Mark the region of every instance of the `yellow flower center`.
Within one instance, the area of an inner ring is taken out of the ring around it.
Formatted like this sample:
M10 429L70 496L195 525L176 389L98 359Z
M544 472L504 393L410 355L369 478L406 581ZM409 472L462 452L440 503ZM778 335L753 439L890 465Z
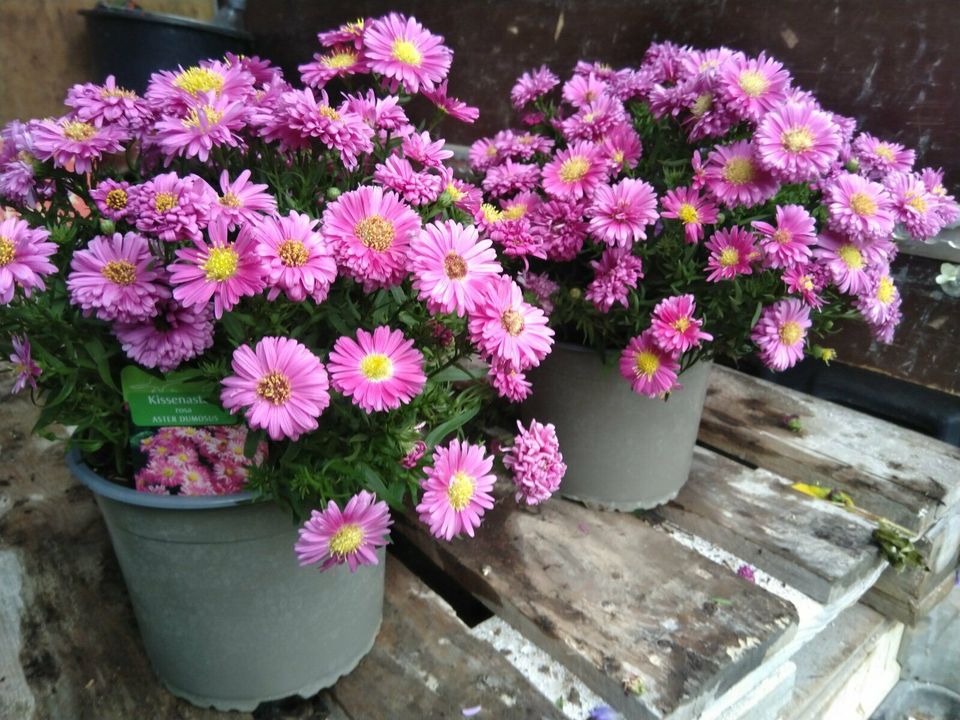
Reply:
M753 181L755 176L755 169L751 158L739 156L729 159L725 165L722 172L724 179L733 184L737 185L741 185L749 183Z
M941 184L937 184L929 191L933 194L942 197L947 195L946 188Z
M808 291L812 291L815 287L811 276L807 275L802 275L799 280L799 284L800 284L802 288Z
M504 218L513 220L521 218L526 214L527 208L525 203L520 202L509 206L503 212L503 216Z
M331 107L327 105L321 105L318 110L320 115L329 119L333 121L340 121L341 117L339 113Z
M681 333L685 332L690 326L690 321L686 316L682 316L672 323L672 327Z
M747 70L742 72L739 78L739 86L749 97L757 97L764 93L768 88L770 83L761 73L755 70Z
M3 267L11 263L15 259L16 253L16 249L14 243L8 238L4 236L0 236L0 267Z
M421 54L413 43L407 40L399 39L395 39L392 45L392 57L399 62L417 67L421 66L422 58Z
M707 113L711 109L713 102L713 94L708 92L702 94L697 97L691 109L691 113L696 117L701 117Z
M564 161L561 166L559 172L559 176L562 181L566 183L571 183L579 181L586 175L590 168L590 164L587 159L581 156L573 156Z
M740 259L740 253L735 247L726 247L720 252L719 261L720 265L724 267L728 267L739 264Z
M381 382L390 378L393 376L393 363L387 355L380 353L370 353L363 358L360 363L360 370L366 379L372 382Z
M874 154L888 162L892 162L894 159L894 153L892 149L889 145L880 143L874 148Z
M93 125L85 122L75 121L68 121L63 124L63 134L68 139L80 142L88 140L96 134L96 130Z
M136 93L121 87L117 87L113 89L103 88L100 94L103 99L111 98L117 98L136 99Z
M862 269L864 265L863 256L857 247L851 244L844 244L837 251L838 256L847 267L852 270L858 270Z
M534 141L534 136L529 133L526 133L518 138L517 142L522 145L529 145Z
M894 300L895 292L895 287L892 279L888 276L884 276L880 279L876 293L876 297L879 302L885 305L889 304Z
M212 69L193 66L178 74L173 82L174 86L194 96L212 91L219 94L223 87L224 81L223 77Z
M301 267L306 263L309 257L309 253L303 243L299 241L291 239L287 239L278 247L278 255L282 263L288 267Z
M921 213L925 213L928 209L928 205L924 198L914 193L909 193L908 198L907 205Z
M199 128L201 126L200 117L201 110L205 118L205 125L208 126L218 123L223 117L223 113L216 110L212 107L208 105L199 109L195 108L191 109L186 118L182 119L182 125L185 127Z
M219 204L225 207L237 208L242 206L240 199L233 192L228 192L219 198Z
M126 209L128 202L128 194L123 188L116 188L111 190L106 194L105 203L110 210L119 211Z
M468 506L474 494L475 483L473 478L468 474L462 471L457 471L454 475L451 481L447 492L450 505L455 511L462 511Z
M700 222L700 218L699 213L695 206L689 203L682 203L678 211L678 216L681 221L686 224L695 224Z
M340 69L352 67L358 61L358 55L354 52L346 50L333 52L325 56L321 59L321 64L330 69Z
M342 559L346 556L357 552L364 540L364 534L361 527L352 523L342 525L331 538L329 542L329 550L330 554Z
M447 277L452 280L459 280L466 276L468 267L464 258L451 250L446 256L443 261L444 271Z
M782 245L789 243L792 239L792 234L789 230L783 229L779 229L774 232L772 236L773 240Z
M354 228L354 233L361 241L364 246L377 252L383 252L389 249L393 244L395 233L393 224L381 216L375 214L360 220Z
M486 156L491 158L497 156L497 148L493 145L488 145L484 151Z
M658 355L647 350L636 353L635 358L635 366L637 375L644 375L649 379L656 373L660 366L660 359Z
M820 358L825 364L829 364L832 361L836 359L837 353L835 349L831 348L823 348L820 354Z
M465 195L465 193L461 191L452 183L448 183L445 189L447 193L454 202L461 200Z
M505 311L501 317L501 326L512 336L518 336L524 330L525 324L522 315L517 311L511 308Z
M784 131L781 136L781 143L784 148L793 153L802 153L808 151L813 147L814 141L813 135L807 127L800 127Z
M128 286L132 284L136 281L136 267L128 261L122 260L114 260L107 263L101 270L101 274L108 280L120 286Z
M613 161L619 166L623 166L625 162L625 153L621 150L617 150L613 152L612 157Z
M874 215L877 210L876 202L867 194L863 192L855 192L850 196L849 203L852 210L858 215L862 217L868 217Z
M215 247L210 249L208 258L202 267L206 274L206 279L221 282L231 278L236 274L238 266L239 257L236 251L231 247Z
M161 192L156 194L154 202L154 207L157 212L164 213L170 210L178 205L177 199L173 194L165 192Z
M793 345L802 340L805 334L803 329L799 323L795 321L787 321L780 326L778 333L781 341L787 345Z
M256 388L256 394L260 397L276 406L282 405L291 397L292 391L289 378L280 371L273 371L258 380Z
M491 223L497 222L503 219L503 212L487 202L480 205L482 213L486 222Z

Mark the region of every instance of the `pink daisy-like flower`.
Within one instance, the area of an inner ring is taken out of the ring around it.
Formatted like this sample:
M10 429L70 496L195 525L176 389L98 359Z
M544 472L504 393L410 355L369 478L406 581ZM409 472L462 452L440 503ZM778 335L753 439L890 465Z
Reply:
M435 448L432 459L433 465L425 468L426 478L420 483L424 491L421 501L416 508L422 522L428 524L432 534L447 541L464 532L472 538L481 521L483 514L494 506L494 499L491 493L496 478L492 473L493 457L486 455L484 447L455 439L448 446Z
M229 242L227 227L225 221L215 221L209 228L210 243L195 241L195 247L175 250L179 261L168 266L175 299L185 306L204 305L213 297L215 318L220 319L225 311L232 309L242 297L257 295L264 287L263 268L256 250L256 239L252 226L246 225L242 227L235 242Z
M434 141L428 132L412 133L403 139L401 145L401 151L404 157L427 167L438 169L442 168L445 161L453 157L453 151L444 149L445 140L441 138Z
M560 122L559 128L567 141L586 140L600 143L604 137L620 128L629 127L629 118L621 102L616 97L605 95L582 107L573 115Z
M292 301L300 302L309 297L316 303L324 302L337 274L337 267L332 251L316 229L319 221L292 210L286 217L268 216L255 226L253 233L257 241L257 251L262 261L269 289L268 299L272 301L282 292Z
M361 119L378 133L381 140L385 141L389 136L398 137L403 137L415 131L400 104L398 96L390 96L379 99L371 88L365 95L345 95L342 107L349 112L357 114Z
M98 183L97 187L91 192L91 196L100 212L109 219L115 221L126 218L131 214L133 205L130 184L124 181L118 181L111 179L106 179Z
M397 13L392 13L372 22L364 32L363 43L363 55L371 70L392 81L394 87L401 83L407 92L414 94L423 88L429 91L446 78L452 61L452 51L443 44L443 37L434 35L428 31L416 20Z
M820 293L828 280L825 276L825 271L819 266L804 264L798 264L787 267L783 272L782 280L790 293L799 294L807 305L818 310L824 303Z
M472 342L485 357L507 361L520 371L539 365L540 361L549 353L553 343L553 330L547 326L547 319L542 310L523 301L522 289L508 276L501 276L488 283L483 297L469 317L468 327Z
M558 152L555 158L543 167L543 188L551 196L560 199L578 199L590 195L597 186L605 180L606 172L605 165L602 155L595 144L583 141L573 143L567 148Z
M363 41L364 31L370 21L363 18L358 18L357 20L340 25L337 29L318 33L317 38L320 43L326 47L333 47L341 45L352 45L359 50L363 45Z
M349 276L363 284L365 290L396 285L402 282L407 273L408 250L411 239L421 230L420 217L394 193L378 187L363 186L353 191L345 193L324 209L322 233L332 246L340 268Z
M691 188L695 190L699 190L705 186L706 182L706 171L701 158L701 154L699 150L695 150L691 157L691 169L693 173L691 184Z
M752 263L762 256L755 246L755 237L748 231L740 227L717 230L706 243L705 247L711 252L707 264L707 269L711 271L706 278L708 282L713 282L732 279L738 275L752 274Z
M211 94L216 98L224 97L234 101L249 102L255 94L253 74L244 69L243 64L229 64L225 62L213 60L206 60L185 69L181 66L177 70L156 72L151 75L144 97L148 103L155 111L170 114L186 113L200 98Z
M894 315L898 317L901 300L899 291L889 274L888 268L878 268L868 273L868 282L864 290L858 297L856 305L859 312L870 325L875 327L882 326L890 320Z
M486 170L499 162L503 159L497 147L491 139L487 138L481 138L473 143L470 148L468 155L469 163L472 169L479 172Z
M580 108L595 101L606 94L609 87L608 83L598 77L593 71L580 75L576 75L564 84L562 91L563 99L575 107Z
M935 236L944 228L943 216L936 211L939 198L929 191L919 175L908 173L892 172L884 180L884 185L891 197L896 221L902 224L913 239L921 241Z
M459 317L474 310L478 302L482 301L487 284L501 273L502 269L489 239L480 240L476 228L471 225L466 227L453 221L429 223L411 243L411 262L414 275L414 287L418 290L420 299L427 301L433 311L447 313L455 312Z
M545 425L532 419L527 429L518 421L519 433L515 436L513 445L505 450L503 460L505 467L512 472L513 481L516 488L515 500L530 505L537 505L550 498L558 489L567 469L564 463L555 429L552 424Z
M701 330L703 321L693 317L696 310L695 300L692 294L667 297L656 305L652 314L651 330L657 343L666 350L680 354L699 346L704 341L711 341L713 336Z
M156 316L158 302L170 297L170 289L165 285L163 269L158 267L145 238L132 232L122 235L116 232L112 237L98 236L92 239L85 249L75 251L71 263L71 271L66 281L72 303L82 308L85 315L95 313L98 318L109 321L136 322Z
M587 288L585 298L591 302L602 312L607 313L614 304L619 303L625 307L629 305L628 292L636 287L638 282L643 276L641 259L632 255L629 248L606 248L599 261L590 261L594 272L594 278Z
M657 343L653 331L649 329L631 339L620 358L620 371L622 376L629 381L634 392L650 397L657 397L669 392L678 387L677 376L679 364L675 355L661 348Z
M22 288L26 297L30 297L33 290L46 290L44 276L55 273L57 269L48 259L58 251L55 243L47 242L50 232L44 228L30 228L26 222L16 217L8 217L0 222L0 305L6 305L12 301L16 286Z
M408 202L416 206L426 205L436 200L446 187L442 176L425 171L416 171L407 159L395 154L388 157L383 163L377 165L374 172L374 181L383 186L398 193Z
M387 504L376 500L375 494L365 491L361 491L349 500L342 511L334 500L330 500L325 511L312 510L311 517L300 530L295 549L300 565L319 564L322 571L345 562L353 573L362 565L378 565L377 548L387 545L387 538L392 522Z
M759 163L782 181L795 183L811 180L818 176L826 174L838 159L841 148L841 139L839 130L828 115L811 103L788 102L763 116L754 137Z
M534 228L539 231L544 240L544 251L548 259L563 262L573 260L583 247L587 235L588 223L583 219L585 208L583 202L572 200L551 200L538 205L531 219Z
M254 429L265 429L273 440L290 439L296 441L304 433L314 431L318 426L317 420L330 403L328 375L319 359L302 344L291 338L283 337L263 337L252 350L248 345L239 346L232 354L232 374L222 380L221 400L223 407L233 413L243 408L248 425Z
M298 67L303 84L314 88L321 89L334 78L342 77L369 72L367 65L361 57L358 49L352 46L340 45L332 48L326 53L314 53L312 62L303 64Z
M229 230L246 223L255 223L262 219L264 215L271 215L276 212L276 200L268 191L268 185L248 182L252 172L248 169L242 171L234 181L230 182L229 173L226 169L220 175L219 183L221 192L216 201L211 204L209 213L212 219L225 219Z
M212 319L212 310L209 305L200 305L186 308L171 300L160 304L157 316L142 322L124 323L115 323L112 329L127 356L144 367L167 372L174 370L181 364L202 354L214 344L214 325Z
M515 403L524 401L532 393L532 386L524 373L516 369L511 363L501 360L496 360L489 366L488 377L491 384L497 392L499 396Z
M400 465L407 469L412 469L416 467L426 451L427 447L425 442L419 439L400 461Z
M880 179L892 172L911 172L915 159L915 152L897 143L887 142L867 133L862 133L853 142L852 149L854 156L858 161L863 172L871 177Z
M783 69L783 65L762 53L756 58L746 58L738 53L733 55L719 68L717 76L718 88L726 106L744 120L758 122L765 113L771 111L785 100L790 81L789 73Z
M537 302L547 314L552 313L554 306L552 300L553 295L560 289L559 284L550 279L546 274L540 274L528 271L523 271L517 275L517 282L525 289L533 293L536 297Z
M728 145L715 147L708 155L705 171L705 179L707 188L717 199L720 203L732 208L739 205L750 207L760 204L773 197L779 189L779 185L770 173L760 167L755 158L754 148L749 141L738 141Z
M524 72L517 80L511 91L511 99L514 107L519 111L547 93L559 84L559 79L545 64L536 70Z
M483 189L492 197L504 197L512 195L518 192L529 192L539 185L540 177L540 169L536 164L516 163L508 158L504 163L490 168L482 182Z
M41 120L32 122L33 153L41 160L52 160L55 166L65 168L77 174L84 174L92 171L94 162L100 160L104 154L116 153L122 151L124 142L129 139L127 131L116 125L98 127L90 123L65 117L58 120Z
M444 79L433 90L422 89L421 94L439 110L446 115L460 122L471 124L477 120L480 114L478 109L457 98L448 95L448 80Z
M761 361L772 370L783 371L794 365L803 358L805 339L810 325L809 308L799 300L789 297L763 309L760 316L751 333L751 338L758 347Z
M156 236L167 242L177 242L185 240L198 241L201 237L201 231L205 224L211 203L216 197L215 191L201 179L195 176L180 178L173 172L155 176L135 189L135 196L130 215L135 221L137 229L141 232Z
M882 185L860 176L849 173L841 173L835 177L823 188L824 200L829 212L828 224L831 229L858 239L883 239L892 235L895 223L891 199Z
M868 269L880 259L874 248L870 245L828 232L823 232L819 235L815 253L818 263L826 268L834 285L842 292L854 295L863 294L868 282Z
M642 144L636 131L629 125L624 125L616 128L604 136L600 144L601 152L607 161L612 174L616 175L623 171L635 168L642 153Z
M782 268L808 261L812 255L810 247L816 242L815 220L802 205L788 205L776 207L776 226L760 221L752 221L752 227L760 233L760 246L764 256L765 267Z
M118 125L130 131L137 131L149 124L152 118L152 112L143 99L139 98L135 92L117 86L114 75L109 75L102 86L89 83L75 85L68 90L64 104L72 108L75 119L101 127L105 125Z
M153 139L165 156L165 163L168 167L173 157L195 158L205 163L214 147L237 147L242 143L238 132L245 127L247 110L243 102L223 96L217 97L211 92L192 103L183 115L163 116L154 125L155 132Z
M525 257L530 256L542 259L546 257L543 247L543 237L535 226L524 216L512 218L505 213L501 219L489 224L486 229L491 239L503 249L504 256L513 257Z
M590 219L589 227L594 236L611 246L628 248L635 242L646 239L646 226L654 224L658 219L656 194L652 186L640 180L627 178L612 186L602 185L598 186L592 195L592 203L587 209L587 215Z
M285 92L282 98L285 111L280 114L278 130L288 145L295 147L307 147L311 139L317 140L324 145L337 150L344 165L351 170L357 167L359 155L372 152L374 129L359 115L349 111L345 103L336 109L331 106L325 91L320 91L318 99L310 88Z
M409 402L423 390L426 379L423 370L423 356L403 334L386 326L381 326L374 329L372 334L362 329L357 330L356 340L343 336L337 339L327 361L333 387L346 396L352 398L352 402L368 413L395 409Z
M660 217L679 220L684 226L685 238L688 243L694 244L703 239L704 235L703 225L716 223L719 208L693 188L680 187L668 191L662 200L663 211Z
M20 392L28 385L34 390L38 389L36 379L42 374L42 370L32 359L30 342L27 336L20 337L15 335L11 337L13 351L9 358L14 367L16 379L11 389L11 394L16 394Z

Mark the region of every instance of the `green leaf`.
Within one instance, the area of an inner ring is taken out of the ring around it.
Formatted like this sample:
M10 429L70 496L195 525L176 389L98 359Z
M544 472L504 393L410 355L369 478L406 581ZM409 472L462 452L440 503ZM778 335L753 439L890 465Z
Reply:
M102 343L98 338L94 337L83 344L85 348L95 364L96 369L102 381L109 387L119 393L120 391L115 382L110 372L108 357L105 349Z
M265 437L265 432L261 429L256 430L248 430L244 445L244 454L246 458L253 458L261 441L263 441Z
M425 439L425 443L428 448L433 448L437 443L445 438L451 433L459 429L477 415L480 408L478 404L463 411L436 427L429 433Z

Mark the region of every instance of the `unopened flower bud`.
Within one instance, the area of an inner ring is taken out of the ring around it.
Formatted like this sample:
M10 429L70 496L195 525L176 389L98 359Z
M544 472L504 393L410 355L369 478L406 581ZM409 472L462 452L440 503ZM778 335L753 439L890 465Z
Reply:
M115 225L114 221L108 218L101 218L99 222L100 232L105 235L112 235L115 231Z

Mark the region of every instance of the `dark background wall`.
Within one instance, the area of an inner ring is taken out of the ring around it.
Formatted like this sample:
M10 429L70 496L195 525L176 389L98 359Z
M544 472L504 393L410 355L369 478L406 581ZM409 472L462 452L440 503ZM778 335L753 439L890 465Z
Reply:
M376 16L393 9L414 15L455 50L451 92L484 110L474 127L444 128L450 141L467 142L515 122L507 93L520 72L544 62L564 78L578 58L602 60L616 66L637 64L650 41L667 40L702 47L724 44L754 54L764 50L783 61L802 87L812 90L827 108L855 117L872 133L916 147L923 163L946 167L951 186L960 182L960 99L958 73L960 66L960 4L957 0L679 0L412 0L336 2L309 0L248 0L247 27L255 34L260 52L292 72L317 49L316 32L362 16Z

